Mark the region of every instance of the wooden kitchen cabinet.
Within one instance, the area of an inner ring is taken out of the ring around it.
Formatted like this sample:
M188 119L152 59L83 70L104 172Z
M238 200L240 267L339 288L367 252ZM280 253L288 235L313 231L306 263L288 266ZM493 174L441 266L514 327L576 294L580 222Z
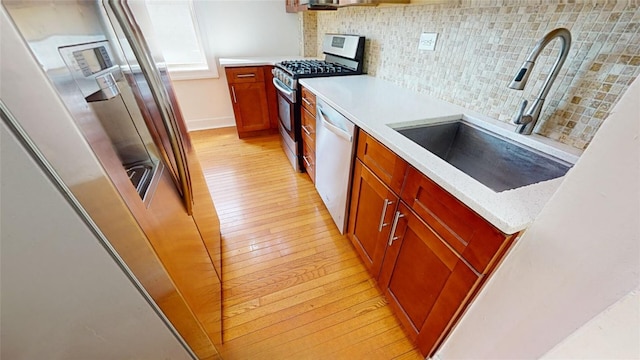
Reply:
M274 67L269 65L267 66L262 66L264 77L269 112L270 124L270 128L274 133L278 133L279 114L278 116L278 104L277 91L273 83L273 75L272 71Z
M347 235L368 270L377 280L391 307L424 356L432 356L478 292L487 277L500 261L518 234L505 235L457 199L361 129L358 134L357 157L355 161Z
M399 198L394 192L357 159L355 161L351 194L350 215L348 225L347 235L371 275L377 280L385 253L390 232L390 226Z
M406 181L400 197L426 222L432 227L447 244L460 254L479 272L484 274L488 273L500 253L508 246L513 235L506 235L494 227L485 220L413 167L410 167L407 173Z
M304 167L310 178L315 184L315 147L316 125L316 100L315 95L302 86L301 93L302 104L301 109L301 121L303 150L303 157Z
M267 92L267 87L265 83L264 71L262 67L227 67L225 70L235 117L238 134L240 138L258 135L268 132L272 129Z
M300 4L299 0L285 0L285 6L286 12L290 13L294 13L307 10L307 4Z
M408 166L406 162L382 144L361 129L358 136L357 156L365 165L394 191L399 194L405 178L405 174Z
M389 236L391 219L398 203L400 190L404 179L404 173L407 168L407 163L383 145L363 131L359 129L357 150L351 192L350 212L347 230L347 236L360 256L363 262L373 277L377 279L386 249L386 241Z
M304 87L301 88L301 92L302 108L306 109L315 119L316 113L316 96L310 91Z
M405 328L410 337L414 340L422 354L431 356L444 336L452 320L463 310L466 298L480 282L480 276L456 253L424 222L402 201L394 218L396 225L385 256L378 283L383 290L390 305Z

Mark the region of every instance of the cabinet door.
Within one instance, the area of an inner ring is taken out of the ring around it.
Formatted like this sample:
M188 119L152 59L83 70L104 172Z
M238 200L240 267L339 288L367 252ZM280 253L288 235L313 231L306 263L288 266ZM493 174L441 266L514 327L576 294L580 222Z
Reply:
M390 224L399 199L388 187L356 158L354 169L351 200L350 215L347 234L372 276L377 279L382 263L390 230Z
M428 357L432 355L466 302L467 298L479 281L479 275L467 264L426 224L419 219L402 201L394 217L394 231L388 247L380 275L379 284L384 291L390 305L410 335L416 342L421 353Z
M255 82L251 83L242 83L230 84L232 96L234 112L236 117L237 129L240 137L243 137L247 132L261 130L265 130L270 128L270 121L265 86L263 82Z

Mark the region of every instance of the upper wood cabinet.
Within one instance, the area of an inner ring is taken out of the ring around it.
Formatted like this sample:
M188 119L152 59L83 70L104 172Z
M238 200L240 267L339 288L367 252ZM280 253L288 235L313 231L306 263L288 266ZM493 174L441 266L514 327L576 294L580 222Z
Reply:
M293 13L307 10L307 5L305 4L301 5L298 0L285 0L286 12L291 13Z
M264 131L272 128L268 102L267 89L264 79L264 71L263 67L229 67L225 69L239 137L242 138L263 133Z

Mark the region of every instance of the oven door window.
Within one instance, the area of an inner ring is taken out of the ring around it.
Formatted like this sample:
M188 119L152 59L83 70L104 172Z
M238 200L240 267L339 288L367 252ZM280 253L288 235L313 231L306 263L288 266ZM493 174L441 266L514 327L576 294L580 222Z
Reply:
M293 123L294 119L293 110L293 104L289 102L286 98L281 95L283 94L278 93L278 112L280 121L285 129L289 132L293 132Z

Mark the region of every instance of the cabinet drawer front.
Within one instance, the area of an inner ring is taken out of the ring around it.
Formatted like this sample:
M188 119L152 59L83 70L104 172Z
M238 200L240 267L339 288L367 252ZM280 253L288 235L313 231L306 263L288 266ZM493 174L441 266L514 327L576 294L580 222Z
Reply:
M315 117L316 115L316 96L306 88L302 87L301 94L301 103L303 108L307 110Z
M368 270L374 278L378 277L386 249L393 218L399 199L391 190L364 165L357 158L355 162L351 197L350 214L347 234Z
M305 109L302 110L302 120L301 124L302 128L303 141L308 144L309 148L315 151L315 143L316 123L316 118Z
M394 153L365 132L360 129L359 133L357 149L357 157L368 167L396 193L400 193L403 184L406 171L408 164Z
M227 77L227 83L243 83L264 82L264 73L260 67L233 67L229 68L225 68L225 72Z
M486 273L494 257L509 237L503 234L485 220L428 178L412 167L408 169L406 183L400 197L452 247L480 273Z
M310 149L307 145L306 142L303 147L303 159L304 167L306 171L311 179L314 184L315 182L315 155L314 150Z

